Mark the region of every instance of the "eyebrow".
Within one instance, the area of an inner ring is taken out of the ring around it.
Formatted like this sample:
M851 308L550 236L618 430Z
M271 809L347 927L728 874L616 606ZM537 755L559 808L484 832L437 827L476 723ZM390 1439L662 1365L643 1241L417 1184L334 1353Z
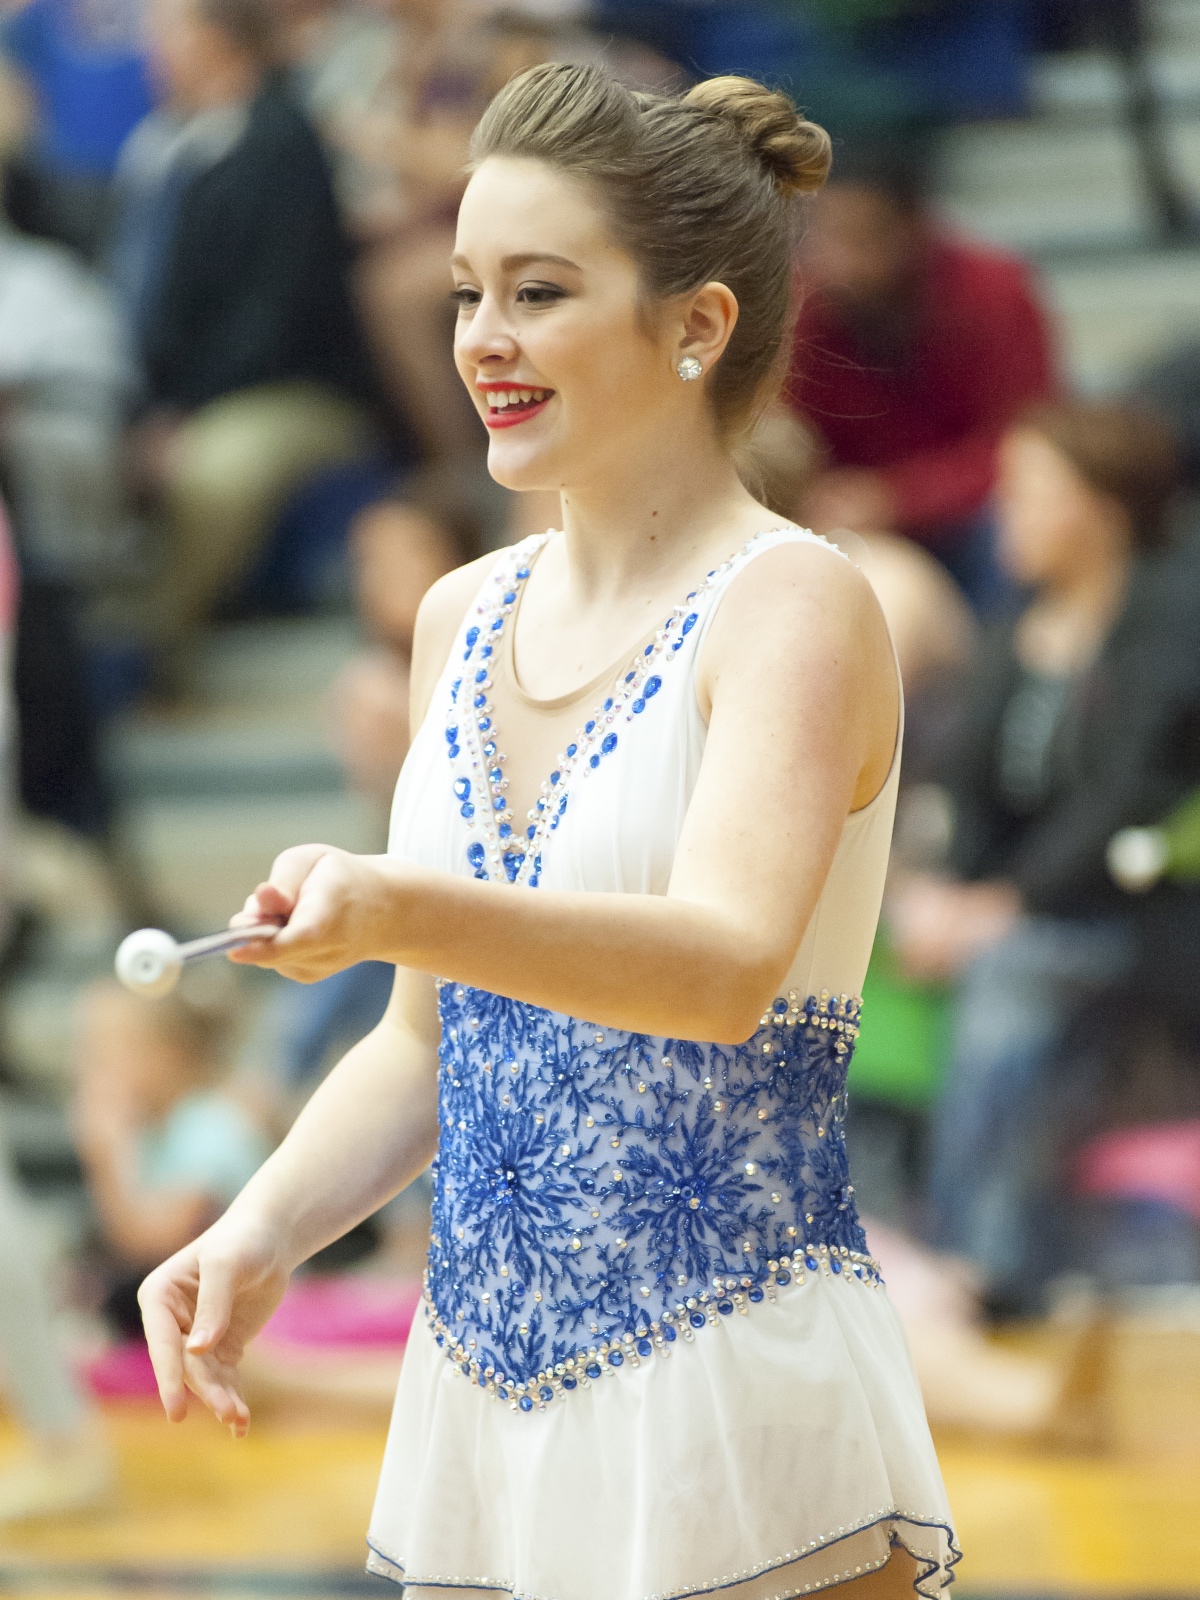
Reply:
M501 263L502 270L512 272L532 263L539 262L549 263L577 271L581 270L576 263L569 259L549 252L526 252L503 257ZM451 265L466 268L470 267L467 258L458 253L451 257Z

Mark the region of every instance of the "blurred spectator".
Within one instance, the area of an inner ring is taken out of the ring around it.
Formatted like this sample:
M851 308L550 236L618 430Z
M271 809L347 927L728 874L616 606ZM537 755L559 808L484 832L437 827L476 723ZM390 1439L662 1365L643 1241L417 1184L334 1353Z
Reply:
M146 1272L202 1232L224 1209L270 1152L262 1131L241 1104L220 1084L230 1021L227 1008L192 989L148 1003L106 980L90 988L81 1000L75 1043L78 1089L75 1112L77 1144L103 1240L113 1268L108 1310L120 1331L134 1336L141 1332L135 1291Z
M72 1375L55 1329L53 1295L35 1231L11 1168L0 1109L0 1380L5 1398L28 1438L15 1454L0 1461L0 1524L29 1516L73 1512L103 1499L114 1481L112 1456L90 1406ZM0 519L0 947L8 948L13 932L13 904L18 863L15 856L12 706L9 688L16 605L16 573L4 525Z
M459 563L452 534L430 510L396 499L370 508L356 522L352 538L360 612L375 643L349 663L330 690L328 731L355 787L375 800L385 816L409 742L409 664L417 608L428 586Z
M933 549L975 604L987 607L1001 587L994 565L989 507L999 438L1022 409L1055 386L1047 323L1026 267L1008 254L954 237L926 209L919 159L903 145L889 150L851 146L837 151L830 185L815 202L798 261L803 295L788 393L791 403L823 440L828 457L803 506L804 517L816 530L900 531Z
M1134 905L1106 876L1105 844L1118 827L1159 818L1200 776L1200 561L1194 551L1163 549L1167 506L1178 472L1170 438L1155 417L1120 406L1077 403L1033 410L1004 438L998 492L1000 551L1007 570L1032 596L1017 616L993 629L978 654L965 709L963 736L949 774L955 814L948 878L915 876L894 890L889 911L895 945L912 976L960 982L953 1056L934 1120L932 1194L935 1242L971 1258L993 1289L1017 1292L1032 1265L1031 1212L1055 1155L1055 1063L1081 1013L1135 971L1141 924L1173 890L1155 890Z
M38 1245L4 1150L0 1149L0 1363L3 1369L4 1395L29 1438L16 1454L0 1462L0 1524L29 1517L76 1512L102 1501L114 1487L114 1462L98 1420L71 1373L54 1325L53 1302Z
M23 569L28 576L85 588L129 574L135 555L135 538L121 482L121 432L132 383L131 363L116 311L103 285L59 248L15 233L0 220L0 460Z
M72 247L91 260L99 252L106 226L111 177L122 143L150 108L150 90L142 45L142 6L139 0L17 0L7 6L0 41L6 63L17 72L36 112L33 135L8 176L8 202L21 227Z
M90 758L94 737L77 630L78 603L127 580L140 553L121 478L121 434L133 376L130 359L114 306L104 286L62 248L21 235L0 214L0 486L12 511L13 531L24 579L16 663L16 684L21 716L21 794L30 809L91 833L103 830L105 805L97 771ZM19 108L6 94L0 71L0 165L6 165L24 133Z
M341 230L327 166L316 135L272 69L277 43L270 0L152 0L149 19L151 58L166 103L132 134L118 173L122 212L113 255L114 272L136 336L145 382L145 410L133 432L132 461L139 485L164 506L172 540L170 567L154 615L160 630L178 638L202 620L222 588L262 543L289 493L319 469L364 455L374 436L364 403L372 386L347 287L348 246Z
M276 0L281 29L282 53L294 91L325 143L333 165L337 194L347 226L356 237L367 238L396 224L404 214L398 174L389 156L397 119L404 115L396 82L405 45L404 4L381 3L368 7L342 4L339 0Z

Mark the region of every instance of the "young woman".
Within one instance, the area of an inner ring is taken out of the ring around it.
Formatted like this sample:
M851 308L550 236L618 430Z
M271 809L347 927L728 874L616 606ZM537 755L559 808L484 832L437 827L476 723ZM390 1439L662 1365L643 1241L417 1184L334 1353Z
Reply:
M397 963L396 993L384 1022L337 1066L276 1153L218 1224L146 1280L142 1305L166 1411L182 1417L189 1388L239 1434L248 1424L237 1364L297 1265L438 1158L425 1316L411 1338L370 1538L372 1568L430 1597L450 1588L570 1600L645 1600L720 1591L751 1600L858 1582L866 1596L941 1592L957 1555L944 1493L901 1332L857 1224L842 1135L845 1075L884 878L898 770L901 712L891 644L868 583L835 549L770 517L741 484L729 449L770 390L788 319L792 196L819 188L829 165L829 141L782 97L742 79L714 79L680 98L633 95L598 69L552 64L517 77L478 127L453 261L458 366L490 435L490 471L512 489L560 489L564 526L442 579L423 602L414 655L414 744L397 789L389 854L366 859L314 844L285 852L242 914L287 923L245 957L309 980L371 955Z

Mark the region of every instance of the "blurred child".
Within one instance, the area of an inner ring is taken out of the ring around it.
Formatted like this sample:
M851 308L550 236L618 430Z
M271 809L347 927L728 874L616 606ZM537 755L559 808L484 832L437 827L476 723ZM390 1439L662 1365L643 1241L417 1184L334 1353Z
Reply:
M77 1061L76 1133L79 1153L113 1274L107 1309L118 1330L130 1334L141 1332L135 1292L144 1273L202 1232L223 1210L269 1153L267 1141L252 1117L220 1083L229 1027L228 1009L185 990L148 1003L106 980L87 989L80 1004L75 1046Z

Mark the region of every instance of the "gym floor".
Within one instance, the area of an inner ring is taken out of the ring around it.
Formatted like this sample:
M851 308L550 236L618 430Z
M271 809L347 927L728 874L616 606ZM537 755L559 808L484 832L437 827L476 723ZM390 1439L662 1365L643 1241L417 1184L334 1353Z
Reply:
M121 1461L121 1487L111 1506L98 1512L0 1533L0 1594L89 1600L136 1594L146 1600L201 1596L237 1600L397 1593L389 1584L362 1576L363 1536L385 1438L381 1421L352 1426L274 1411L239 1444L202 1415L172 1429L149 1401L113 1403L106 1411ZM942 1460L965 1551L957 1592L966 1600L1059 1597L1200 1597L1200 1460L1144 1465L942 1440ZM0 1451L14 1441L10 1431L0 1430Z

